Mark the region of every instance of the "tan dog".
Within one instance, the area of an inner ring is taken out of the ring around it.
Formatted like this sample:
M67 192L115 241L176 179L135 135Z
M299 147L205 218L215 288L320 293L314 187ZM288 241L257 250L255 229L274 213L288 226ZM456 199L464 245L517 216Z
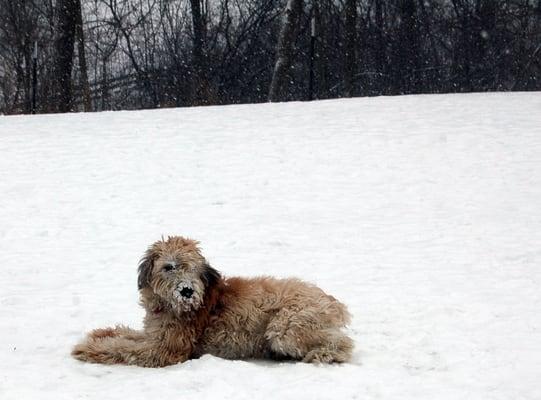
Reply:
M207 353L228 359L254 358L293 359L308 362L344 362L350 359L354 342L339 329L349 322L350 316L345 306L319 288L296 279L276 279L269 277L251 278L224 278L208 264L194 241L180 237L170 237L152 245L145 254L139 266L138 283L142 305L146 311L143 330L137 331L122 326L93 330L83 342L74 347L72 354L77 359L94 363L139 365L145 367L161 367L185 361Z

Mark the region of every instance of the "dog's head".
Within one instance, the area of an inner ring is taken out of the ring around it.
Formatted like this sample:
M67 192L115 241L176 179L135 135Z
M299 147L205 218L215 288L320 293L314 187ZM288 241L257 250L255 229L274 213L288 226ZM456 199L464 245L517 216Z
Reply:
M201 253L197 242L183 237L173 236L165 240L157 241L148 248L139 265L138 286L140 290L149 289L165 303L170 305L174 310L180 313L194 311L200 308L204 303L206 292L217 284L221 278L220 273L210 266Z

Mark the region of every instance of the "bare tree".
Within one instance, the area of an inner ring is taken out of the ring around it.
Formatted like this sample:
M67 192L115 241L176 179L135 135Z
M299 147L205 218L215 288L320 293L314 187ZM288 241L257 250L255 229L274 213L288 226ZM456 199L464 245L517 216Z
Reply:
M192 50L193 58L193 66L195 77L194 94L195 104L208 104L210 101L210 91L208 79L206 45L206 20L204 2L201 0L190 0L190 3L192 15L193 37L193 46Z
M357 58L356 53L357 37L356 33L357 11L357 0L346 0L344 9L345 17L345 39L344 70L344 97L353 97L354 78L356 70L356 66Z
M420 76L421 63L424 57L421 51L419 26L418 22L419 20L417 0L398 0L398 13L399 21L397 32L397 39L395 42L393 62L393 79L396 88L400 88L398 93L414 93L418 91L422 91Z
M76 34L78 49L78 54L80 77L80 85L82 93L84 111L88 112L92 110L92 106L90 88L89 84L86 57L85 42L83 26L83 22L81 0L76 0Z
M71 110L72 104L72 83L71 78L73 62L74 46L76 30L77 14L77 0L57 0L57 8L58 22L57 35L55 43L56 53L55 61L56 71L55 77L56 85L55 98L56 96L56 111L61 112L67 112Z
M288 74L292 61L294 51L295 41L301 13L303 8L303 0L288 0L284 12L284 17L276 52L276 60L269 92L269 102L283 101L286 97L284 92Z
M384 36L385 28L383 2L383 0L375 0L375 22L376 38L375 42L376 44L375 52L376 68L380 76L385 75L387 71L386 64L386 44Z
M32 52L35 44L38 40L43 27L43 17L38 9L41 5L39 1L33 2L24 0L16 1L0 0L0 48L0 112L30 112L31 106Z

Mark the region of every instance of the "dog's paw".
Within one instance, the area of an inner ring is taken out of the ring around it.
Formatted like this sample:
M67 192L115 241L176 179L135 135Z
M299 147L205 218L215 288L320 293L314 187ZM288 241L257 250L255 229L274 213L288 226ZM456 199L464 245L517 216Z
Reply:
M84 342L74 346L72 350L71 355L75 358L81 361L92 362L97 362L95 360L98 352L90 346L88 342Z
M72 350L71 355L78 360L92 363L113 364L124 363L121 352L115 351L113 340L108 335L98 340L90 340L77 344Z
M333 346L331 347L327 347L317 348L313 349L306 354L303 359L303 362L319 364L342 363L348 362L351 357L351 348L341 348Z
M320 364L324 363L343 362L341 359L336 357L336 355L329 351L321 349L317 349L315 350L309 351L303 359L303 362L310 363Z

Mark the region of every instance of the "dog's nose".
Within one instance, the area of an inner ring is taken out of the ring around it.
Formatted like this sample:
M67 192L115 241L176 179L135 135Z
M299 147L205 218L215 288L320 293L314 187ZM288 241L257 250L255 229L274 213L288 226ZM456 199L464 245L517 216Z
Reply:
M180 292L181 295L186 298L190 298L192 295L194 291L192 288L184 287Z

